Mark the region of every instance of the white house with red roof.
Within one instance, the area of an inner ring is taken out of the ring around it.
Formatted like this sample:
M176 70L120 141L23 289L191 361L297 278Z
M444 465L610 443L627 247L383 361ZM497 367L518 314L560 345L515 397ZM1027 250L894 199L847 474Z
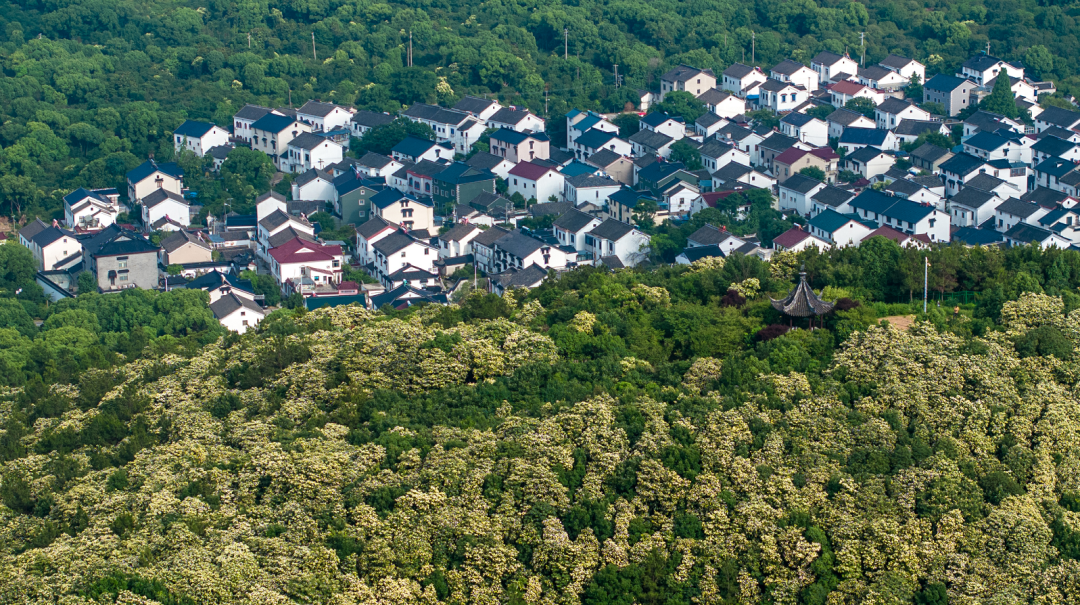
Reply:
M332 285L340 282L342 275L342 251L340 245L328 246L296 237L279 246L269 250L271 273L285 291L287 285L291 285L293 291L300 291L299 284L306 277L316 285Z
M796 226L783 233L773 239L773 248L777 251L785 251L800 252L812 246L816 247L821 251L827 250L831 247L829 243L819 237L813 235L799 226Z
M519 192L526 200L533 199L540 203L548 202L551 196L555 196L558 201L562 201L565 181L564 175L551 167L529 162L521 162L509 171L507 181L509 196Z
M877 105L881 104L884 100L885 96L881 91L877 91L862 84L847 80L845 80L828 86L831 96L831 103L834 107L841 108L849 101L856 98L868 98Z

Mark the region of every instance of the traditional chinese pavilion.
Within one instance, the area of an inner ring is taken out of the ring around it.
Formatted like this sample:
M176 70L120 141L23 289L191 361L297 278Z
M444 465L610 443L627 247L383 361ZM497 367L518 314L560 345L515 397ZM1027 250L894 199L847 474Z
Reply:
M810 318L811 328L813 325L813 318L827 313L833 310L835 303L825 301L816 295L806 280L806 272L801 270L799 284L790 291L788 295L782 300L771 299L772 306L779 311L790 318Z

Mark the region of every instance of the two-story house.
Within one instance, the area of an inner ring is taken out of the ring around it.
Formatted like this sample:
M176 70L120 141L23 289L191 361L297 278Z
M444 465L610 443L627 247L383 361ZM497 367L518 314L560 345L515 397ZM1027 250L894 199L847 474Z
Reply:
M418 198L387 187L370 198L373 214L389 222L397 224L407 230L423 231L433 229L434 223L434 207L432 203L422 198Z
M565 176L550 166L528 162L521 162L510 170L507 181L508 194L520 193L526 200L532 199L539 203L547 202L551 196L557 197L557 201L561 201L564 194Z
M858 69L858 63L846 54L842 55L828 51L822 51L815 56L811 62L811 67L818 75L818 80L821 85L825 85L841 74L854 75Z
M461 100L456 103L452 109L467 113L484 122L502 108L497 101L489 99L466 95Z
M782 133L811 145L819 147L828 145L828 124L824 121L807 114L792 112L780 119L780 128Z
M488 128L507 128L521 132L531 131L532 132L541 132L545 131L545 120L527 111L523 111L511 108L501 108L487 119L486 124Z
M381 112L376 112L365 110L361 110L353 114L350 120L349 127L354 137L361 138L373 129L381 127L389 124L394 121L394 116Z
M925 71L925 66L919 62L899 55L889 54L886 58L879 63L880 66L898 73L904 78L910 82L913 76L918 76L919 82L926 82Z
M902 100L890 96L875 108L876 128L890 130L895 129L902 120L928 121L931 117L930 112L920 108L909 100Z
M178 195L182 195L183 185L183 171L176 163L158 163L151 159L133 169L126 174L127 186L127 196L130 203L138 202L151 193L159 189L163 189Z
M432 141L408 136L391 149L391 157L398 162L405 162L418 163L425 160L434 162L442 159L447 160L453 158L455 150L447 143L442 144Z
M179 154L183 151L191 151L197 156L201 157L213 147L225 145L229 142L229 132L222 128L211 123L187 120L174 130L173 135L175 152Z
M586 250L591 251L594 259L608 266L633 267L647 259L650 237L632 225L613 219L607 219L585 234ZM610 260L604 262L611 257L618 259L617 265Z
M944 106L947 116L954 116L970 106L970 94L977 87L976 83L969 79L960 78L943 74L939 74L925 82L923 103L938 103Z
M804 65L790 59L786 59L775 66L770 70L770 77L779 81L799 86L806 90L811 92L818 89L819 77L815 71Z
M579 251L586 251L585 234L603 222L600 218L574 209L570 209L558 217L553 224L554 235L561 245L570 246Z
M141 199L141 219L145 232L175 230L187 227L191 222L192 215L190 206L183 197L169 190L163 188L155 190Z
M323 170L333 164L340 162L344 156L344 150L343 146L325 137L314 133L304 132L289 140L286 150L286 171L296 174L313 169Z
M509 129L498 129L489 136L490 144L490 153L516 163L549 158L550 139L544 132L521 132Z
M342 129L352 130L348 127L356 110L329 103L310 100L297 110L296 115L298 120L311 126L313 131L328 133L335 130Z
M758 90L761 84L769 78L759 67L752 67L739 63L734 63L722 73L720 88L733 94L743 99L754 100L758 99Z
M251 125L252 137L251 141L252 149L263 152L270 156L279 170L289 172L288 146L289 142L302 133L311 132L311 125L301 122L295 118L289 117L274 113L265 115Z
M1008 76L1022 79L1024 75L1024 69L1021 65L1010 63L984 53L981 53L970 58L962 64L961 69L956 75L960 78L969 79L980 85L991 86L1001 72L1005 72Z
M771 78L759 86L759 97L757 103L759 107L771 109L775 113L790 112L809 99L808 91L802 85Z
M778 207L779 211L794 210L801 216L809 216L811 212L811 197L826 187L826 183L801 174L796 173L787 177L778 184Z
M678 65L661 76L660 102L664 100L666 93L673 91L685 91L697 97L706 91L716 86L716 80L715 73L710 69L701 70L685 65Z
M236 113L233 117L233 135L241 139L250 144L253 137L251 126L257 121L269 113L279 113L270 108L255 105L247 104Z

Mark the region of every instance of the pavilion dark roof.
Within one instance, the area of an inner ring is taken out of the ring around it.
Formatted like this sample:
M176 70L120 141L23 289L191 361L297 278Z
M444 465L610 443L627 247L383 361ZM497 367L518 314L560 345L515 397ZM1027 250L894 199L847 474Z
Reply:
M800 272L800 283L782 300L771 299L772 306L779 311L791 317L809 317L826 314L833 309L835 303L823 301L816 295L807 283L805 272Z

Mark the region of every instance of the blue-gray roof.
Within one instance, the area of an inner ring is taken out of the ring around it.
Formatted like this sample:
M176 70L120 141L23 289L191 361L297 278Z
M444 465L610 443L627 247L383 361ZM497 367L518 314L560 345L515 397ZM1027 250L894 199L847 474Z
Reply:
M942 171L965 176L987 163L982 159L966 153L958 153L938 166Z
M944 74L938 74L925 82L924 87L933 90L948 92L952 91L964 84L968 80Z
M833 233L851 221L861 222L857 216L841 214L830 208L818 214L809 220L810 225L827 233Z
M840 140L841 144L846 143L871 146L882 148L887 138L891 131L881 129L859 128L846 128L841 135Z
M183 178L183 170L176 164L171 162L159 164L153 160L149 160L128 172L126 176L128 180L133 183L138 183L158 171L177 178Z
M1076 166L1073 162L1057 157L1052 157L1042 162L1035 167L1035 171L1058 177L1063 176L1073 170Z
M1009 143L1009 140L996 134L983 131L981 131L964 141L964 144L980 150L993 151Z
M684 121L680 117L672 116L663 112L652 112L641 118L640 122L654 128L662 124L668 120L674 120L680 122Z
M252 129L260 130L268 132L278 133L290 127L295 122L295 118L272 113L268 113L254 122L251 126Z
M419 157L437 144L433 141L416 138L417 137L408 136L392 148L392 152L411 157Z
M962 227L952 233L951 237L952 241L956 241L969 246L981 245L985 246L999 244L1004 240L1002 234L994 230L971 227Z
M505 141L512 145L516 145L530 138L541 141L550 140L545 133L524 133L515 131L511 129L499 129L489 135L491 139Z
M215 125L211 123L187 120L174 130L174 135L192 138L200 138L210 131Z
M411 195L403 193L393 188L387 188L372 196L370 200L373 206L384 209L401 200L407 200L413 203L426 206L432 206L430 202L419 199Z
M574 160L569 164L558 171L566 177L570 178L584 174L594 174L598 169L594 166L588 165L578 160Z
M596 129L586 131L575 139L575 143L585 148L594 149L600 149L614 138L618 138L618 133L614 133L603 131Z

